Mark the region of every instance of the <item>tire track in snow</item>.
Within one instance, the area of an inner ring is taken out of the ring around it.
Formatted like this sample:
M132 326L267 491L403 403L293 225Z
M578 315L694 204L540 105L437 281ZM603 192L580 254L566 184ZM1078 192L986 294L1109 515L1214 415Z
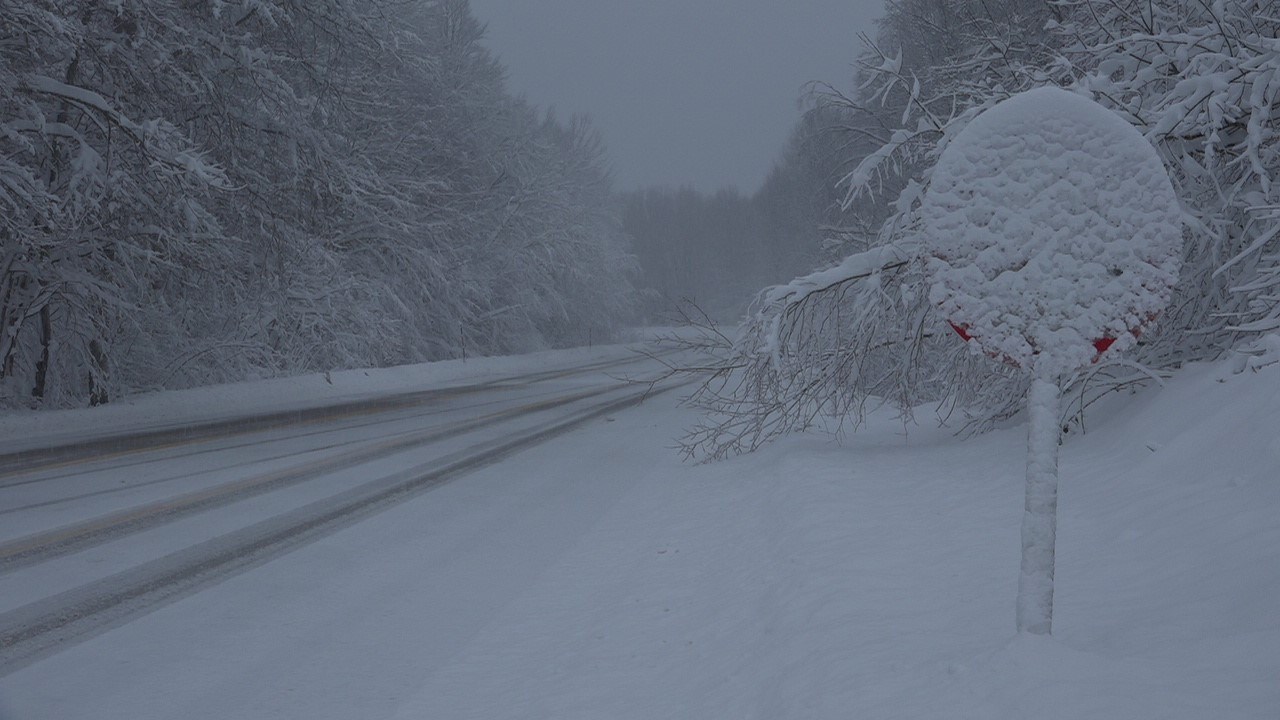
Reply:
M263 563L475 470L572 430L596 418L640 403L645 399L692 384L696 379L654 385L594 404L541 427L499 440L485 441L430 462L369 481L330 498L323 499L107 577L0 614L0 676L8 674L64 647L120 625L226 578Z
M360 437L353 439L337 440L323 444L216 466L194 472L172 475L70 495L28 504L0 509L0 516L111 494L192 478L202 475L221 472L333 450L372 443L375 439L368 437ZM511 400L500 397L480 403L434 409L430 411L355 424L344 424L330 428L199 450L179 455L164 455L145 458L87 471L88 473L109 472L124 468L166 463L178 459L186 459L199 455L290 442L310 437L344 433L385 424L399 423L499 405ZM422 433L422 430L403 430L380 436L384 440ZM70 472L60 475L40 478L31 483L75 477L81 473ZM4 552L0 548L0 574L4 566ZM553 390L540 395L552 395L563 390Z
M379 441L363 440L361 446L336 456L329 456L291 467L241 478L165 500L149 503L70 525L0 543L0 575L213 509L302 482L320 475L340 471L383 457L462 435L532 413L554 408L617 391L620 385L611 385L507 408L444 428L413 431Z

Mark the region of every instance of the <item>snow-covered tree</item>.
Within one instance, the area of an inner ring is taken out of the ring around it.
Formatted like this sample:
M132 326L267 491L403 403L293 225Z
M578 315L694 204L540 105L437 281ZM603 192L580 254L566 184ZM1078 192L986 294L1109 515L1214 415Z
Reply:
M179 386L266 374L415 361L566 343L607 333L630 307L630 258L613 214L600 142L586 122L557 123L506 92L501 64L483 47L483 31L465 0L273 0L234 2L0 0L0 404L103 402L113 391Z
M1280 201L1274 181L1280 160L1275 107L1280 94L1280 18L1269 0L1191 3L1174 1L1094 0L1062 4L1069 12L1054 30L1082 85L1104 99L1153 141L1169 166L1193 232L1186 249L1184 269L1171 312L1140 359L1155 366L1214 356L1251 334L1280 328L1280 213Z
M1189 360L1216 357L1257 333L1280 327L1277 287L1280 283L1280 211L1271 177L1277 166L1274 109L1280 81L1277 19L1268 2L1186 3L1173 0L1072 0L1050 3L889 3L881 34L863 59L859 89L849 97L831 96L879 124L863 126L878 142L843 179L847 205L877 231L874 239L849 247L850 258L831 269L760 295L756 312L738 337L720 346L716 381L704 386L694 401L709 411L706 422L689 437L689 451L714 456L752 447L780 432L801 428L828 411L855 424L863 401L877 396L908 411L926 401L936 402L941 419L960 417L966 429L981 429L1018 411L1027 380L996 361L958 353L926 292L918 254L919 204L930 185L933 167L950 142L977 114L1017 92L1042 85L1077 86L1133 124L1161 153L1187 217L1188 236L1172 304L1127 353L1114 353L1064 381L1072 417L1082 422L1084 409L1102 393L1148 381Z
M129 4L22 2L0 2L0 181L0 243L0 379L6 396L58 401L79 395L94 403L107 401L112 375L123 361L119 348L153 323L165 323L164 310L147 299L168 269L190 266L213 256L204 243L220 234L217 218L210 212L210 196L228 187L221 169L210 162L173 118L156 112L157 79L176 71L172 62L177 44L168 5L155 8L140 22Z

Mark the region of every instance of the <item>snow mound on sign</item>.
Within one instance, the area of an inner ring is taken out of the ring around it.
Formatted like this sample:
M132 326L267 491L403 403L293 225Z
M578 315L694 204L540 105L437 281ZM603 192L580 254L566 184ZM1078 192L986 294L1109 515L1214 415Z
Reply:
M1115 352L1133 346L1137 332L1167 304L1178 271L1181 242L1180 212L1174 191L1158 155L1142 135L1120 117L1085 97L1047 86L1016 95L983 112L951 141L936 167L921 210L923 234L932 249L929 267L933 282L931 298L945 316L972 336L978 349L1029 368L1033 363L1050 372L1066 372L1086 365L1095 357L1094 341L1113 337Z

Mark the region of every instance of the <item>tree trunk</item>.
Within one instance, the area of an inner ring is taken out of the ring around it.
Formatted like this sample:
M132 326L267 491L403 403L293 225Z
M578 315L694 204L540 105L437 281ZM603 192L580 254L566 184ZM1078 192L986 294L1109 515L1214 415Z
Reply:
M1056 381L1037 376L1032 383L1028 398L1029 424L1025 506L1021 532L1022 553L1016 612L1017 629L1019 633L1050 635L1052 622L1056 529L1059 426L1059 389Z
M19 313L14 306L18 302L14 299L18 291L25 290L26 278L17 279L5 277L6 287L4 296L0 304L0 380L13 375L17 340Z
M46 395L48 370L50 361L50 347L52 334L50 313L47 303L41 307L39 315L40 329L40 357L35 367L35 375L31 395L36 401L42 401Z
M89 351L91 363L89 376L90 390L89 403L91 408L105 404L109 401L109 393L106 382L108 370L108 359L102 344L97 338L89 342Z

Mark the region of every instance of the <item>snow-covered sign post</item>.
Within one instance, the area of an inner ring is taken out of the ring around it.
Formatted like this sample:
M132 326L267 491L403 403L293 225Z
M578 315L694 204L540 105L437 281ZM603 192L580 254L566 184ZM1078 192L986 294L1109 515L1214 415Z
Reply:
M1086 97L1048 86L1016 95L982 112L948 144L938 162L921 208L922 228L929 245L930 298L956 331L976 349L1030 372L1027 479L1017 610L1017 631L1048 635L1051 631L1056 520L1060 381L1063 376L1086 367L1104 352L1122 352L1133 345L1141 331L1168 303L1179 268L1182 235L1178 201L1155 148L1125 120Z

